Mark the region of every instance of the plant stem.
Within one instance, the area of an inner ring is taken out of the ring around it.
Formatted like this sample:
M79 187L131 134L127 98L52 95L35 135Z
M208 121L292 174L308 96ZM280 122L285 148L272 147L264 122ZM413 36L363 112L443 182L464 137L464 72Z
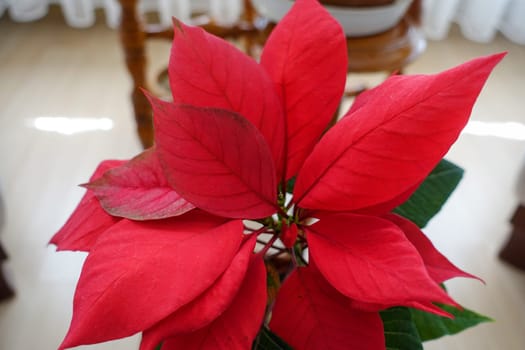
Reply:
M271 247L273 247L273 243L277 240L278 236L276 235L274 235L266 244L264 248L262 249L261 254L264 256ZM280 248L275 248L278 249Z

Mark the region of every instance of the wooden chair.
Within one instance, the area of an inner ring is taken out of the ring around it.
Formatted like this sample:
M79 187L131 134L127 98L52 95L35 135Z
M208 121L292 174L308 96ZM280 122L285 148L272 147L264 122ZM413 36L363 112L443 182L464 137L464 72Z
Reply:
M375 72L379 71L396 72L402 73L403 69L420 55L424 51L426 44L424 37L411 15L407 14L398 25L387 31L376 35L364 37L347 38L349 58L349 72Z
M369 36L359 37L348 37L347 41L349 60L349 65L348 69L349 73L367 73L384 72L388 74L402 74L406 66L412 62L422 54L426 47L426 41L420 25L421 19L421 0L415 0L412 4L407 13L397 25L388 31ZM346 96L353 96L363 90L361 89L348 91Z
M146 40L154 38L171 40L174 32L170 29L166 30L156 25L150 25L146 24L138 10L138 0L119 0L122 10L120 30L120 40L124 51L126 64L133 81L133 86L131 97L139 138L144 148L150 147L153 143L153 137L152 114L150 106L140 89L143 88L148 89L148 84L146 76L147 68ZM255 24L255 13L249 1L244 0L244 12L239 22L229 27L217 25L208 16L199 16L195 18L195 24L203 27L206 31L223 38L244 38L247 51L251 50L253 43L260 31Z

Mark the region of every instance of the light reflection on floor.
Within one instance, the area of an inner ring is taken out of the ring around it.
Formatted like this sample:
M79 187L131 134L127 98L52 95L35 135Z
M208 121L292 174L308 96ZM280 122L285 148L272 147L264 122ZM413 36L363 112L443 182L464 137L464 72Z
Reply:
M27 125L41 131L54 132L65 135L72 135L85 132L96 131L108 131L113 129L114 124L112 119L104 117L100 118L64 117L63 116L40 116L27 121Z
M471 120L463 131L464 134L467 134L481 136L490 136L502 138L512 140L525 141L525 124L517 122L489 122L483 121Z

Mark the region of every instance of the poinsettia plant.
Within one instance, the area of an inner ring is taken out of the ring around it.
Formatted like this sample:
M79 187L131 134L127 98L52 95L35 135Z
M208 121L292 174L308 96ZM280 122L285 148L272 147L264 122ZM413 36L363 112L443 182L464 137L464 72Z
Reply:
M392 76L379 86L360 95L340 121L326 130L341 100L348 70L346 40L340 25L314 0L298 0L268 39L259 63L205 31L174 21L175 34L168 68L173 101L162 101L146 93L153 108L156 145L128 161L103 161L85 186L88 190L68 221L50 241L60 250L89 251L77 286L71 326L59 349L113 340L142 332L141 350L162 349L421 349L421 341L460 331L487 318L460 307L440 285L450 277L474 277L456 267L436 250L420 228L437 212L461 177L461 170L442 159L467 122L471 109L488 75L504 55L482 57L436 75Z

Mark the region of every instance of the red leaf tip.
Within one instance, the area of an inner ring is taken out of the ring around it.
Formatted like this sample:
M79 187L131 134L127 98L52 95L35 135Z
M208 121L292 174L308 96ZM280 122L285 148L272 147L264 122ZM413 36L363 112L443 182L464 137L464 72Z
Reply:
M184 24L176 18L174 17L172 17L172 21L175 34L177 33L181 33L184 34Z

